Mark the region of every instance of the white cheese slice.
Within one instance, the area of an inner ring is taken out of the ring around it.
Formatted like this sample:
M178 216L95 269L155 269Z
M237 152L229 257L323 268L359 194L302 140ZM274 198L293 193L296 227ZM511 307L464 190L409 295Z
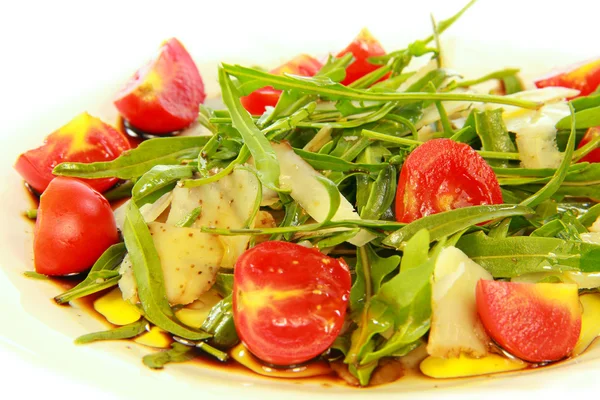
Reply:
M444 249L439 255L435 266L432 287L432 313L431 326L427 348L429 354L436 357L456 357L463 353L476 357L486 356L489 339L478 318L476 308L476 283L481 279L492 280L492 276L484 269L455 247L451 246Z

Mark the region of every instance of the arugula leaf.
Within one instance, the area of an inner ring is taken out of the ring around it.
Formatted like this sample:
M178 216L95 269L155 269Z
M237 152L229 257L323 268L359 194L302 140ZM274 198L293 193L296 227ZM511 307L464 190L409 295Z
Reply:
M500 204L502 205L485 205L461 208L427 216L417 220L409 224L388 236L383 242L385 245L401 249L405 246L407 241L411 239L414 235L422 229L427 229L430 234L430 240L435 241L453 234L478 224L498 218L503 218L513 216L534 214L534 210L528 207L520 205Z
M191 227L200 216L202 212L202 207L198 207L194 208L189 214L184 217L178 222L175 225L178 227Z
M59 304L64 304L77 299L100 291L116 285L121 277L116 269L121 263L126 253L125 243L119 243L109 247L98 259L93 265L86 278L74 287L67 291L55 297L54 300Z
M349 172L363 171L368 172L378 172L386 168L386 165L382 163L378 164L353 163L332 155L309 152L301 149L293 148L294 152L300 156L315 169L326 171Z
M138 179L132 190L132 198L139 205L144 203L144 199L166 187L173 187L179 180L192 177L194 171L192 167L180 165L158 165L155 166Z
M574 125L575 129L584 129L600 125L600 106L595 107L583 109L583 110L575 112L571 115L565 117L556 123L556 129L572 129L573 121L576 120L576 123Z
M170 363L178 363L185 362L197 357L198 354L194 347L189 347L179 343L175 342L171 344L171 349L162 351L147 355L143 357L143 363L148 367L154 369L162 369L166 365Z
M241 95L227 74L224 68L219 67L219 81L221 89L223 101L231 113L233 127L237 129L242 137L246 146L252 155L261 181L268 187L274 190L279 190L279 178L280 172L279 163L275 154L268 140L255 124L249 114L243 107L240 100Z
M397 182L396 177L396 167L389 165L380 171L375 181L371 186L369 196L365 206L361 209L360 217L364 219L378 219L386 212L393 202L396 194L396 186Z
M491 239L482 232L476 232L462 237L457 245L467 256L490 272L496 278L509 278L533 272L554 271L562 272L567 271L595 272L600 271L600 246L576 241L566 241L562 239L534 236L523 236Z
M187 327L177 320L167 300L163 273L159 257L149 230L138 208L134 202L130 202L127 209L123 230L123 236L131 261L139 299L145 318L157 326L173 334L187 339L198 340L209 338L209 333Z
M148 321L141 319L133 323L105 331L95 332L78 337L75 341L76 344L86 344L98 341L103 341L120 340L133 338L138 336L145 332L148 328Z
M517 152L516 147L510 138L502 117L502 109L497 109L474 113L475 121L476 131L482 142L482 150L498 152ZM505 160L491 160L488 164L493 165L507 167L509 163Z
M542 106L541 103L507 97L482 94L456 93L419 93L387 91L372 91L355 89L344 86L325 77L307 77L292 75L279 76L237 65L233 65L222 63L222 70L226 73L244 81L251 80L256 84L244 88L240 95L249 95L256 87L271 86L280 90L293 90L301 93L318 95L333 100L338 100L342 99L362 101L402 101L407 102L424 101L465 101L512 105L518 107L536 109Z
M196 159L201 149L209 139L209 137L197 136L183 136L181 137L156 138L142 142L137 148L126 151L114 160L106 162L85 163L67 162L58 165L53 169L53 174L58 175L85 178L101 178L114 177L122 179L129 179L138 178L157 165L179 165L183 159Z
M233 347L239 342L239 339L234 325L232 296L229 295L213 306L208 315L201 328L212 335L210 342L213 345L219 348L226 349Z

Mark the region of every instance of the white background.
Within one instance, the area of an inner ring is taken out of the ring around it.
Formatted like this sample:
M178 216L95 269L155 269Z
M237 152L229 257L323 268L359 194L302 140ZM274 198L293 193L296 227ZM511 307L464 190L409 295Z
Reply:
M391 50L390 42L400 46L430 33L429 11L441 19L448 16L463 5L463 1L448 0L386 1L244 1L182 1L166 0L161 2L143 1L1 1L0 9L0 155L14 157L3 152L9 143L20 142L23 151L91 103L85 94L101 86L117 87L120 80L131 73L166 38L176 36L184 43L197 61L202 64L221 60L259 59L271 64L300 52L322 53L341 49L365 25ZM484 43L485 52L473 53L484 62L497 57L514 66L520 66L519 59L512 59L506 47L518 54L540 51L546 55L554 49L586 58L600 56L597 2L576 0L560 2L482 0L452 30L452 34ZM3 331L20 322L0 317L0 399L38 397L95 399L114 396L99 387L77 382L57 369L47 369L21 344L3 338ZM41 118L52 123L45 132L32 132L30 121ZM0 293L0 301L19 307L19 296L13 291ZM561 58L549 56L552 64L560 65ZM508 54L495 54L498 45ZM211 88L215 82L206 82Z

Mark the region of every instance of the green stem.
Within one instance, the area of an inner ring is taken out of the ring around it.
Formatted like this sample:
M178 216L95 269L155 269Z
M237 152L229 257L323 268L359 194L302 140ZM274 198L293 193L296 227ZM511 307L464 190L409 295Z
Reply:
M600 136L596 136L589 142L580 148L574 151L572 161L576 162L580 160L594 150L600 145Z
M421 146L424 142L416 140L399 137L394 136L373 131L369 130L363 129L360 135L371 139L389 142L407 146ZM479 154L484 158L496 159L511 160L520 160L519 153L504 152L482 151L475 151Z
M30 219L35 220L37 219L38 211L37 209L28 209L30 210L26 210L25 213L26 217Z

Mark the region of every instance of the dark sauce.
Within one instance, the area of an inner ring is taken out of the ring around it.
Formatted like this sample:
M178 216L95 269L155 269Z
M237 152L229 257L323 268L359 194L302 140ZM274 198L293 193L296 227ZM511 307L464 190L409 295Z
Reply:
M131 139L137 142L138 145L142 141L154 138L163 137L173 137L179 135L183 131L175 131L158 135L150 133L135 127L131 125L129 121L120 116L119 116L117 120L117 127L125 134Z

